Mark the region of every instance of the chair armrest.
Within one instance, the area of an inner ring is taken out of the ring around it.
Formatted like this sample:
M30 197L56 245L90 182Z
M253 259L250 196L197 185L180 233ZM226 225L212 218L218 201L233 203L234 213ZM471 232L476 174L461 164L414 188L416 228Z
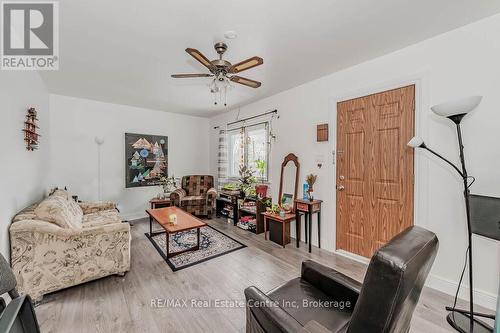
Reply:
M306 324L300 332L301 333L333 333L333 332L316 321L314 320L312 320L306 323Z
M333 269L310 260L307 260L302 262L301 277L331 297L339 301L350 301L353 308L355 305L362 287L361 283Z
M114 202L106 201L104 202L84 202L78 203L80 207L85 215L98 212L100 211L117 209L116 208L116 204Z
M260 332L263 330L267 332L298 332L302 329L302 325L294 318L283 309L274 301L257 288L252 286L245 289L244 293L245 293L247 312L247 333ZM259 328L255 327L258 323Z
M210 206L214 206L215 204L215 200L217 196L217 190L214 188L210 188L207 192L207 204Z
M180 188L179 188L175 190L170 194L170 200L171 200L173 205L179 207L180 205L180 200L187 195L186 191L184 189Z

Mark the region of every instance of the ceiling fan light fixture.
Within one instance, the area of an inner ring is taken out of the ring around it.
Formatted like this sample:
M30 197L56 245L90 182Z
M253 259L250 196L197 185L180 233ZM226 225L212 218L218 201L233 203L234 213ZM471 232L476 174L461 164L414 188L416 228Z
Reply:
M223 42L217 42L214 46L219 58L211 61L196 49L186 47L185 51L200 63L206 67L211 72L206 74L174 74L170 77L177 78L213 77L209 85L210 93L214 94L214 104L217 105L217 99L221 102L224 100L224 106L227 106L227 91L233 87L232 82L247 86L253 88L257 88L261 86L261 82L241 77L235 75L231 75L263 64L263 59L257 56L252 57L233 65L229 61L222 59L223 55L229 46ZM227 38L236 37L235 31L228 31L225 35Z

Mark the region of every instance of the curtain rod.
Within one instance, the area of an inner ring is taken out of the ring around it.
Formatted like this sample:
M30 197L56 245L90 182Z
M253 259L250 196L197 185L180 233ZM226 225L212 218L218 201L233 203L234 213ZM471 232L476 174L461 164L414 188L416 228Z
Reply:
M267 115L272 114L277 114L278 112L278 110L276 109L271 111L270 111L257 115L249 117L243 119L228 123L227 124L226 126L234 125L235 124L249 120ZM215 126L214 129L216 129L220 128L220 126Z

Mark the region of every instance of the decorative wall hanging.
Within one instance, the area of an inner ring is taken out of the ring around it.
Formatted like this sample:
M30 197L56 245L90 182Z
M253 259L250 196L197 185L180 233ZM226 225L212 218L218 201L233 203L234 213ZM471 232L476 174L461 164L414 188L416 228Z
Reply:
M38 127L37 122L38 121L37 116L37 111L32 107L28 109L25 122L24 123L24 129L22 130L24 133L24 140L26 144L26 148L29 152L38 149L40 135L37 132Z
M161 185L161 177L168 174L168 136L161 136L142 134L125 133L125 156L126 178L125 182L127 188L147 186L154 186Z
M323 142L328 141L328 124L321 124L317 125L317 142Z

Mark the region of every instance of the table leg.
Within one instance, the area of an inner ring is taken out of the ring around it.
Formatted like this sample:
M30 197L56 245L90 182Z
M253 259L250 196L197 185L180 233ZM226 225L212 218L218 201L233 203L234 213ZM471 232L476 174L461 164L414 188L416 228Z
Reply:
M152 237L152 218L153 217L149 216L150 228L150 237Z
M295 213L296 227L296 247L299 248L299 244L301 236L301 219L300 214L297 209Z
M318 226L318 247L321 248L321 212L319 211L317 212Z
M285 247L285 234L286 226L286 222L283 222L282 225L282 245L284 249Z
M308 241L308 213L306 212L304 212L305 229L305 242L307 245Z
M312 213L310 212L308 213L309 231L309 253L311 252L312 248Z
M264 217L264 232L265 240L267 240L267 217Z
M200 228L197 228L197 245L196 249L199 250L200 248Z
M166 242L167 258L171 257L170 256L169 241L169 234L170 233L166 232Z

